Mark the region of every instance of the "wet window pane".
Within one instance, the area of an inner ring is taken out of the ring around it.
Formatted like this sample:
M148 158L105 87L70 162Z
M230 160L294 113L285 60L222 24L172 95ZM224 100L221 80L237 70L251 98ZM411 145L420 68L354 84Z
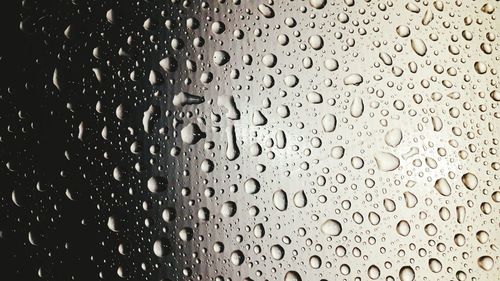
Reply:
M145 0L134 1L24 0L4 6L2 20L3 44L0 55L0 167L1 184L0 254L3 280L209 280L214 281L459 280L496 281L500 275L500 235L499 78L500 58L498 1L436 1L305 0L279 1L221 0L217 1Z

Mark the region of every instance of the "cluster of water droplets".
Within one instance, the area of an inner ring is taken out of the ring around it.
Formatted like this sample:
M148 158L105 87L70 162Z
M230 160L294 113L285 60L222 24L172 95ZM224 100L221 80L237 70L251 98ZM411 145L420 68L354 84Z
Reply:
M499 244L499 129L499 29L495 1L371 1L367 0L247 1L243 0L191 1L170 0L161 2L107 3L91 8L91 29L71 20L65 28L44 30L43 22L20 22L22 32L48 37L55 60L45 73L40 95L55 96L65 105L53 111L64 111L66 140L54 153L65 158L52 176L43 177L36 171L23 170L14 157L4 160L6 173L40 179L28 186L11 187L11 202L1 202L37 216L23 232L27 247L41 248L33 256L40 259L52 250L50 233L34 226L64 215L38 214L33 206L44 204L59 206L49 199L62 193L77 206L79 199L98 211L91 217L82 216L80 223L85 234L88 223L96 228L99 237L92 255L85 257L96 269L95 280L119 277L128 280L402 280L496 280L500 275ZM57 275L59 262L51 261L36 269L41 278ZM18 123L38 122L19 110ZM79 178L80 186L66 186L61 178ZM2 130L2 140L23 133Z

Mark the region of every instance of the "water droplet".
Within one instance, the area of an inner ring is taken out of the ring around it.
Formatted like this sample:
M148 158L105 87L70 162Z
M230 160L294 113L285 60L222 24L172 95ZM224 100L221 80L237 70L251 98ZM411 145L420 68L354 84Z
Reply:
M213 60L215 64L221 66L229 62L230 58L229 54L226 51L222 50L218 50L216 51L215 51L213 56Z
M307 198L305 193L303 190L296 192L293 198L293 201L296 207L298 208L302 208L306 206L307 204Z
M322 123L323 130L326 132L333 132L335 129L337 125L337 121L335 115L331 114L325 114L321 121Z
M287 209L288 203L287 195L285 191L281 189L276 191L275 191L273 195L273 203L276 209L277 209L280 211L284 211Z
M358 118L363 114L364 110L364 104L363 100L359 97L355 97L351 105L350 112L351 116Z
M407 221L403 220L402 220L397 224L396 229L397 233L401 235L402 236L408 236L410 232L411 229L409 224Z
M374 157L378 168L380 170L385 172L392 171L398 168L400 164L400 162L399 158L392 154L387 152L377 152Z
M309 0L310 5L314 8L319 9L321 9L325 7L327 3L327 1L325 0Z
M449 196L451 193L451 188L448 182L445 178L440 178L435 182L434 187L441 195L445 196Z
M404 266L400 269L399 273L399 277L401 280L402 281L414 281L415 279L415 273L412 267L408 266Z
M490 271L494 266L494 261L492 257L488 256L482 256L478 258L478 263L479 267L483 269L483 270Z
M302 281L302 279L300 275L295 271L289 271L285 274L284 281Z
M273 18L275 14L273 9L269 6L265 4L259 4L258 7L259 12L265 17L268 18Z
M477 187L478 183L478 179L474 174L470 173L467 173L462 176L462 181L465 186L470 190L474 190Z
M427 51L427 47L423 40L416 38L415 39L411 39L411 44L412 48L415 52L417 54L420 56L424 56L425 55Z
M253 194L257 193L260 189L260 184L257 180L253 178L249 178L249 179L245 181L244 186L245 191L249 194Z
M359 86L363 81L363 77L359 74L358 74L354 73L356 74L351 74L347 76L343 79L343 83L346 85L350 85Z
M314 35L310 37L309 37L308 41L310 46L315 50L318 50L322 48L324 44L322 37L318 35Z
M339 236L342 231L342 226L338 221L331 219L327 219L321 226L321 231L325 234L333 236Z
M397 129L393 129L387 132L384 139L386 144L392 147L396 147L397 146L401 143L403 135L401 129L395 128Z

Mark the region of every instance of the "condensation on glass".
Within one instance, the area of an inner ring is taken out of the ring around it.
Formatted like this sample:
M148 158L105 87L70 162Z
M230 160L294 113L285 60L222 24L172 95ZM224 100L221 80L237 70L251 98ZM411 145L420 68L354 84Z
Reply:
M16 77L2 81L0 99L2 104L0 137L2 186L0 238L6 274L12 280L268 280L272 281L399 280L461 280L494 281L500 279L500 235L499 78L500 58L498 1L442 1L298 0L142 1L22 1L15 34L19 51L1 55L0 64Z

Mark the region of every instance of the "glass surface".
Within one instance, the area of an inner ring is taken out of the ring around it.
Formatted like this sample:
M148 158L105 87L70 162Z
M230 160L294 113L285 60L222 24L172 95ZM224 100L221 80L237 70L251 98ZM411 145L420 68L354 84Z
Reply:
M2 33L0 99L0 164L1 192L0 240L1 280L201 280L224 281L451 280L500 281L500 201L499 112L500 24L497 0L480 1L260 0L179 1L175 0L97 1L27 0L13 1L2 9Z

